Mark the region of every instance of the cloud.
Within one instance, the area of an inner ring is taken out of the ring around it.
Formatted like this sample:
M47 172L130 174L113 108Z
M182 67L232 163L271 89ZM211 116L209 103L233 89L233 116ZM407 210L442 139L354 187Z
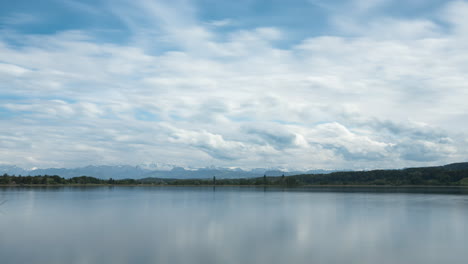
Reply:
M466 18L466 14L468 13L468 3L465 1L453 1L448 4L443 11L440 16L443 20L452 24L454 32L460 36L465 37L468 33L468 22Z
M388 0L354 0L350 2L350 6L351 6L359 13L366 13L381 7L390 2L392 2Z
M29 70L25 68L16 65L10 64L0 63L0 73L16 76L20 76L28 72Z
M39 17L32 14L24 13L14 13L0 19L0 23L6 25L12 26L16 26L34 23L39 22L41 19Z
M428 16L409 19L381 14L389 4L385 1L376 5L368 1L358 1L360 13L365 14L379 10L375 16L345 16L339 8L329 9L331 18L341 17L348 27L332 23L336 30L317 36L304 36L301 40L285 44L291 35L287 26L228 27L226 23L222 31L206 23L211 20L199 17L198 7L187 1L141 1L118 1L108 11L131 32L127 41L104 40L95 35L95 31L84 29L63 30L52 34L23 33L10 30L0 36L0 141L2 162L30 167L125 163L134 164L154 161L199 167L210 165L248 167L279 166L293 168L389 168L437 164L463 160L466 155L468 125L464 121L468 112L467 97L468 50L462 41L466 34L464 16L467 3L463 1L452 2L437 10L438 20Z
M216 27L223 27L231 25L234 23L233 20L229 19L223 19L221 20L214 20L207 22L205 22L209 25Z
M83 12L94 15L98 15L101 14L102 16L102 8L100 11L97 7L97 5L91 5L86 3L82 1L68 0L63 0L59 3L63 4L71 9L78 11Z
M320 145L326 149L331 149L347 160L368 160L373 161L382 159L388 155L388 147L392 146L392 143L380 142L372 139L366 135L361 135L351 131L341 124L335 122L322 124L315 127L308 136L308 138L312 143Z
M424 162L436 161L442 159L448 155L454 154L454 148L445 144L436 144L432 142L424 141L410 141L412 142L407 141L397 146L397 151L399 151L402 159L407 160L413 161Z
M265 126L256 125L245 127L243 129L247 135L252 135L255 137L254 142L261 145L267 145L272 147L278 150L282 150L286 148L293 148L303 146L307 144L301 135L297 135L287 130L283 127L276 125L270 125L268 124Z
M204 152L214 158L231 161L236 160L247 159L252 153L265 155L269 153L274 154L275 150L268 146L262 146L246 144L245 143L233 140L225 140L222 135L210 133L206 131L190 131L177 129L171 136L170 140L177 143L188 145Z

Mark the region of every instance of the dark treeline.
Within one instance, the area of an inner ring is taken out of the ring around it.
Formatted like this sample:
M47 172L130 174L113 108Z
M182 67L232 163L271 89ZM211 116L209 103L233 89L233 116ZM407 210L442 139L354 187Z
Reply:
M5 174L2 176L0 176L0 185L52 185L85 184L123 184L127 185L132 184L138 184L137 180L132 179L116 180L111 178L107 180L100 179L92 177L84 176L70 178L66 179L57 175L50 175L28 176L18 176Z
M214 179L212 180L196 179L173 180L167 184L184 185L206 185L210 184L223 185L279 185L287 186L310 185L386 185L391 186L414 185L443 186L468 186L468 163L459 163L436 167L411 168L400 170L384 170L362 171L336 172L328 174L310 174L290 176L249 178L231 179ZM138 180L143 183L153 183L155 179L153 178ZM161 178L156 180L160 182Z
M212 179L172 179L152 178L138 179L140 180L130 179L115 180L111 178L107 180L85 176L75 177L67 179L57 175L19 176L5 174L0 177L0 185L81 185L85 184L96 185L137 185L141 184L150 185L297 185L298 183L294 177L267 177L239 179L216 179L215 177Z
M409 185L449 186L457 186L468 185L468 169L460 170L449 170L442 167L434 167L432 168L415 168L400 170L379 170L367 171L345 172L337 172L326 175L300 175L294 176L298 182L303 184L318 185L390 185L394 186Z
M155 184L160 183L171 185L229 185L274 185L279 186L283 185L288 186L294 186L299 185L299 183L294 176L289 176L271 177L263 176L265 177L251 178L223 179L218 179L215 177L212 179L171 179L170 181L166 181L162 179L146 178L138 181L144 184Z
M255 178L221 179L190 179L165 179L161 178L129 179L117 180L111 179L105 180L92 177L83 176L66 179L57 175L51 176L47 175L39 176L17 176L4 174L0 179L0 185L78 185L87 184L110 185L221 185L261 185L284 186L319 185L386 185L391 186L414 185L443 186L468 186L468 163L459 163L438 167L413 168L400 170L382 170L364 171L336 172L328 174L317 174L271 177L266 176Z

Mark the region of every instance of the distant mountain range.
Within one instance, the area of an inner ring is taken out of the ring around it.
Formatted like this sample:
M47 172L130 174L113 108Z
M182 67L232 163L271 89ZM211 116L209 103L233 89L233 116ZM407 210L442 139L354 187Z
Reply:
M189 169L172 165L154 163L135 166L123 165L112 166L106 165L95 166L93 165L75 168L58 168L36 169L25 169L12 165L0 165L0 174L31 176L40 175L56 175L67 178L82 176L87 176L105 179L113 178L114 179L137 179L153 177L158 178L186 179L195 178L201 179L204 178L211 178L215 175L218 179L245 178L251 178L260 177L264 175L271 176L280 176L284 174L285 176L303 174L325 174L338 171L336 170L318 170L296 171L284 171L276 169L270 169L260 168L249 170L213 167L193 169Z
M327 174L346 170L323 170L291 171L285 171L278 169L274 169L258 168L250 170L245 170L238 168L229 168L215 167L199 168L195 169L179 167L174 165L154 163L150 164L144 164L136 166L122 165L102 165L98 166L92 165L75 168L58 168L36 169L25 169L12 165L0 165L0 174L31 176L40 175L57 175L65 178L69 178L83 176L88 176L103 179L135 179L150 178L183 179L195 179L211 178L214 176L219 179L250 178L260 177L264 175L271 176L280 176L284 174L285 176L307 174ZM442 166L430 167L428 168L440 168L446 170L463 170L468 169L468 163L456 163Z

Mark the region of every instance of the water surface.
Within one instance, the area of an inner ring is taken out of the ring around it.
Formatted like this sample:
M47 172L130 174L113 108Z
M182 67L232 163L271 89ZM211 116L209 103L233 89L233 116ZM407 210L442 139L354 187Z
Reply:
M34 263L38 264L71 263L201 263L205 264L218 263L273 263L357 263L361 264L428 263L468 263L468 195L462 189L313 188L307 189L275 189L224 187L215 189L211 187L101 187L91 188L63 187L59 188L0 188L0 204L0 263Z

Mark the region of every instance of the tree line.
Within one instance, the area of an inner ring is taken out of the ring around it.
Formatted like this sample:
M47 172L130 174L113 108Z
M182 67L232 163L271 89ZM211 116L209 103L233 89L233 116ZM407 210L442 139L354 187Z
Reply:
M5 174L0 177L0 185L81 185L85 184L102 185L253 185L292 186L315 185L384 185L391 186L414 185L441 186L468 186L468 169L464 168L458 169L449 169L442 167L427 167L425 168L415 168L400 170L383 170L361 171L336 172L328 174L309 174L290 176L267 176L252 178L222 179L216 179L215 175L212 179L173 179L157 178L133 179L101 179L85 176L75 177L66 179L57 175L19 176Z
M116 180L111 178L106 180L93 177L86 176L82 176L70 178L66 179L57 175L47 175L29 176L25 176L17 175L19 176L4 174L0 178L0 185L68 185L95 184L99 185L108 184L126 184L128 185L133 184L137 184L137 180L132 179Z

